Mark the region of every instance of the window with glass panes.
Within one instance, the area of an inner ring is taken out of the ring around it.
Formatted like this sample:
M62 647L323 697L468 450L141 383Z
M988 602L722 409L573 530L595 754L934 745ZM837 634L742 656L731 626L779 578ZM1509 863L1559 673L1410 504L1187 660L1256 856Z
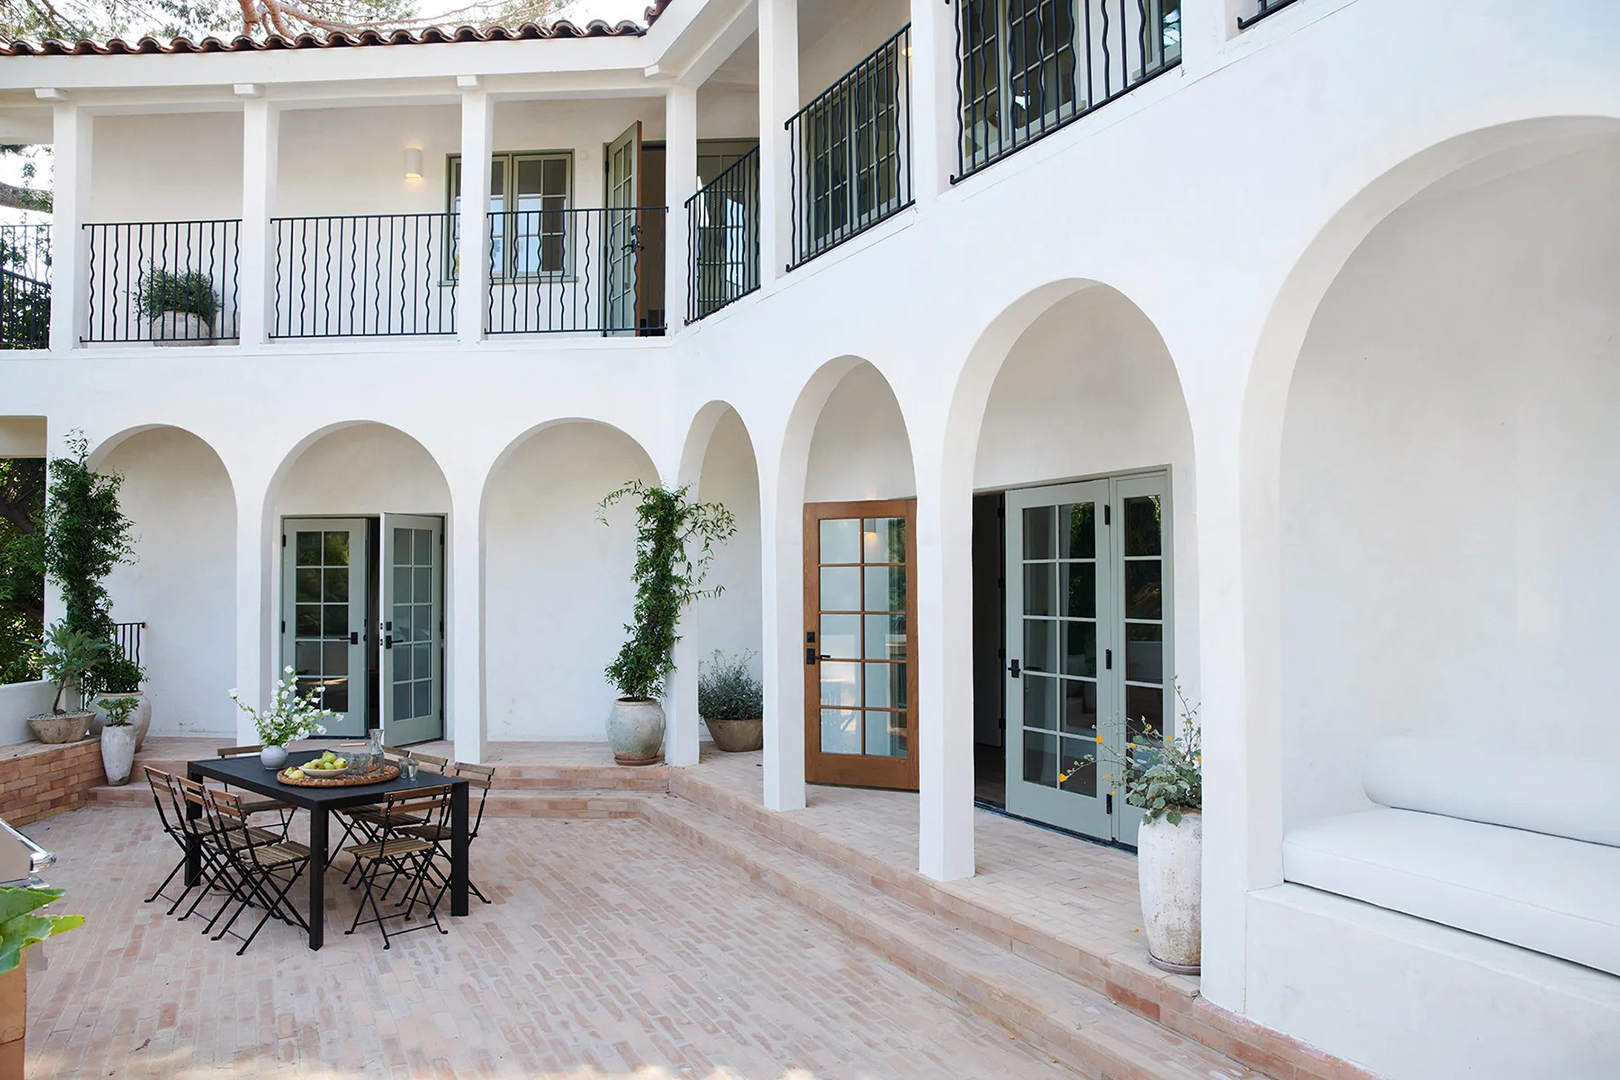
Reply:
M572 152L565 151L503 153L491 156L489 211L491 215L490 270L492 280L505 281L568 276L572 269L571 216ZM460 215L461 160L458 154L449 156L448 197L452 214ZM454 227L459 229L459 216Z
M901 101L899 90L904 71L886 53L862 79L855 80L847 93L830 95L810 108L803 120L806 205L801 212L807 227L807 250L814 251L844 239L894 210L901 197Z

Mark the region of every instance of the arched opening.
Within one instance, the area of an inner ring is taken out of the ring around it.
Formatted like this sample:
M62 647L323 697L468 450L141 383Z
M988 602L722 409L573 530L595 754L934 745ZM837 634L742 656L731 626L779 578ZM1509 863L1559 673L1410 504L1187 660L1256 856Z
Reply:
M339 717L326 725L329 735L362 735L370 728L380 728L386 742L402 745L445 738L445 531L452 504L448 484L434 457L410 435L380 422L358 422L330 427L307 438L283 463L268 494L276 557L268 564L276 670L292 666L301 691L322 687L325 702Z
M135 562L114 568L107 581L120 643L146 670L146 692L152 704L152 735L223 735L232 732L235 719L226 693L235 683L235 499L231 479L215 450L192 432L172 426L153 426L106 441L94 454L97 469L122 476L120 507L134 525Z
M488 735L492 741L604 741L607 711L617 692L602 673L619 649L635 598L631 572L635 556L635 506L623 502L608 511L606 527L597 515L602 497L631 479L657 483L657 471L645 450L623 431L598 421L570 420L549 424L523 436L507 449L486 482L482 509L486 583L484 598L485 681Z
M1197 593L1192 430L1175 365L1153 321L1117 289L1078 280L1009 309L1020 320L999 350L972 358L963 384L988 381L973 459L973 612L975 787L978 797L1017 814L1102 839L1134 844L1141 811L1126 804L1108 761L1130 753L1130 746L1177 728L1176 678L1197 694Z

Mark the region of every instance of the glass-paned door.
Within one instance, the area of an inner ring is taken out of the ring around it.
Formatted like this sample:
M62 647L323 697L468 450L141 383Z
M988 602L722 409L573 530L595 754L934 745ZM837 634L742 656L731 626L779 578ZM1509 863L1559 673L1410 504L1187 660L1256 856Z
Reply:
M338 716L324 725L330 735L365 735L367 726L366 605L367 552L366 523L360 519L287 519L284 523L282 545L284 566L282 632L283 666L293 666L299 693L311 693L316 686L324 687L323 704Z
M1007 667L1007 807L1010 812L1102 838L1134 844L1142 811L1125 803L1120 763L1173 728L1169 579L1168 476L1152 474L1011 491L1006 494Z
M383 621L380 666L383 738L390 745L402 745L443 738L442 687L443 649L443 524L440 518L385 514L382 519L381 617Z
M604 334L623 334L636 332L638 264L641 244L637 205L641 150L641 124L638 120L606 149L606 206L603 233L603 286Z
M918 777L915 712L915 610L913 502L907 500L810 504L805 509L806 780L813 782L916 790Z

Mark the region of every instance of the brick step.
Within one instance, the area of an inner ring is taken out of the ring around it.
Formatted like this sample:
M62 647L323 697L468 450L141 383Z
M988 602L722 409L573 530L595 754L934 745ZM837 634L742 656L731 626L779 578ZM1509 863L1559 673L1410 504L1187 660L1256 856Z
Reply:
M661 766L634 768L611 765L529 764L509 765L497 762L493 764L495 788L504 790L567 791L610 791L667 792L669 787L668 770ZM141 769L147 766L180 775L185 775L187 759L175 759L167 755L151 756L144 754L137 755L132 783L145 777ZM297 760L298 750L292 755Z
M578 787L564 791L495 789L490 794L484 812L486 818L626 818L642 816L641 804L649 797L648 793ZM100 784L89 789L89 801L98 806L152 807L152 794L149 786L142 777L118 788ZM476 808L477 792L473 796Z
M810 857L763 838L746 825L684 799L648 799L644 804L650 821L801 906L924 983L962 1003L1085 1076L1140 1080L1221 1080L1265 1076L1232 1059L1148 1019L1093 990L995 946L950 921L923 912Z

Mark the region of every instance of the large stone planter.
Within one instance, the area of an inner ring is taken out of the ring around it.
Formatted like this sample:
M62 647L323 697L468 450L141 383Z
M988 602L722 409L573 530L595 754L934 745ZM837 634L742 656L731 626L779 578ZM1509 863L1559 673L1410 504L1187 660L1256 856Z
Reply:
M1141 823L1138 841L1138 868L1141 906L1151 961L1158 967L1178 973L1198 974L1201 962L1201 867L1202 821L1200 812L1183 813L1179 824L1171 825L1166 817Z
M712 719L704 717L704 721L717 748L727 752L744 752L760 750L763 745L763 719Z
M199 346L212 344L213 336L211 328L198 316L192 313L168 311L158 318L151 320L149 325L151 339L154 345L174 347L183 346Z
M655 764L662 759L665 728L665 715L658 701L640 701L619 699L614 702L608 721L608 739L618 764L635 766Z
M137 746L137 731L133 724L114 725L108 724L101 729L100 740L102 760L108 784L112 786L121 786L129 782Z
M75 742L83 739L87 734L93 714L86 711L75 711L62 714L48 713L30 717L28 723L35 736L43 743L58 744Z
M129 693L106 692L95 694L92 704L95 714L91 727L91 735L98 735L105 723L106 717L101 705L105 700L123 697L135 697L140 699L140 703L129 719L137 731L135 748L138 752L144 745L144 740L151 724L152 709L150 700L144 691Z

